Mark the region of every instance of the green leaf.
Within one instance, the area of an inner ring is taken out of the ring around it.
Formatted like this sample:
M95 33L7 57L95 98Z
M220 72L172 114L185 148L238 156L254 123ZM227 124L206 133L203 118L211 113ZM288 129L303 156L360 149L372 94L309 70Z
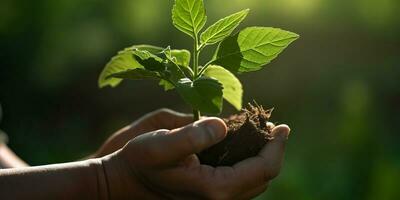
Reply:
M202 33L200 38L201 40L201 44L204 45L214 44L221 41L232 33L241 22L245 19L249 12L249 9L246 9L231 15L220 20L215 23L208 28Z
M100 88L107 87L105 86L115 87L122 82L123 79L119 78L111 77L112 74L114 74L138 68L144 68L143 65L148 66L148 69L161 70L162 66L157 64L154 69L154 65L145 64L145 62L139 63L137 58L140 57L147 58L152 57L156 60L159 60L159 57L155 55L159 55L163 53L164 48L154 46L150 45L135 45L124 49L121 51L109 61L104 69L100 75L98 83ZM177 63L181 63L184 64L190 62L190 53L186 50L175 50L171 50L171 55L176 58ZM148 52L147 53L138 53L138 50ZM154 56L151 56L152 53Z
M214 64L222 66L234 73L239 73L255 71L262 69L263 66L271 62L275 58L292 42L299 38L299 35L294 33L276 28L264 27L251 27L243 30L237 34L229 37L220 43L215 55L212 64Z
M187 34L193 38L196 38L198 33L202 29L205 24L207 19L204 6L203 0L175 0L175 3L173 7L172 14L172 18L174 26L181 31Z
M168 47L162 51L165 57L165 59L167 59L165 72L164 75L165 79L169 79L167 80L161 80L159 83L160 86L163 86L165 91L171 90L175 88L174 84L179 80L184 77L193 75L192 74L192 72L189 66L190 60L190 52L186 50L172 50Z
M166 80L162 79L161 79L159 83L159 85L163 87L165 91L173 90L175 87L172 83Z
M137 49L132 51L136 60L146 69L152 71L164 71L165 69L165 67L163 59L153 54L148 51L144 50L139 50Z
M141 65L134 59L132 51L130 48L121 51L115 56L108 63L101 73L99 79L98 83L100 88L102 88L108 86L115 87L119 84L121 83L122 79L116 78L110 78L110 75L117 73L122 72L133 69L140 68L141 68Z
M132 69L125 71L113 74L108 77L123 79L137 80L144 79L157 79L161 78L159 73L145 69L139 68L135 68L137 69Z
M175 49L171 50L171 57L176 59L176 62L174 62L180 66L187 67L189 67L190 61L191 56L190 51L184 49L180 50L176 50Z
M242 102L243 90L241 82L231 72L220 66L215 65L211 65L209 66L208 66L204 73L205 76L213 78L219 81L223 86L223 95L224 99L234 106L237 110L241 110L242 108Z
M223 94L222 90L223 90L221 83L214 79L205 77L201 77L193 82L190 79L186 78L181 79L177 84L177 88L178 93L182 96L186 103L190 104L193 108L205 113L214 114L219 114L222 109L223 97L222 99Z
M153 54L160 54L163 50L163 48L161 47L159 47L151 45L141 44L143 45L135 45L131 47L127 48L127 50L132 50L139 49L137 50L147 51Z
M185 77L185 76L184 72L180 70L180 67L173 63L169 62L167 63L166 64L166 68L163 74L162 74L164 79L167 79L165 80L161 80L159 84L161 86L163 86L165 91L171 90L175 88L174 84L176 84L180 79Z

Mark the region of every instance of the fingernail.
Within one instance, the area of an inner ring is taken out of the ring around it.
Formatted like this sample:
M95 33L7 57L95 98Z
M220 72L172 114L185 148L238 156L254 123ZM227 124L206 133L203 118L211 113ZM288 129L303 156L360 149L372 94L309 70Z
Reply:
M280 125L274 128L272 133L273 137L278 138L276 139L287 140L290 132L290 128L286 125Z
M221 119L217 118L208 118L199 121L195 123L197 126L201 128L211 136L213 141L218 141L222 140L225 136L227 131L227 128L225 124Z

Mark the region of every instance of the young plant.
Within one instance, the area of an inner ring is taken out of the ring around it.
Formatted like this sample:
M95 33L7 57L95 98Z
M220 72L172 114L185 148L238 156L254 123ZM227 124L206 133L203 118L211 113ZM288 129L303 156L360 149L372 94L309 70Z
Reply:
M174 49L168 46L164 48L148 45L135 45L121 51L106 65L99 78L99 88L107 86L115 87L125 79L133 80L144 79L152 79L159 80L159 84L167 91L175 88L180 95L193 109L194 119L198 121L201 113L220 114L222 110L223 98L237 109L241 111L243 90L241 84L234 74L238 74L260 70L278 56L287 46L298 38L297 34L277 28L265 27L249 27L235 34L231 35L236 28L248 15L249 9L243 10L226 17L216 22L200 34L207 20L203 0L176 0L172 10L172 20L175 27L193 39L193 51ZM212 59L204 65L199 64L200 53L208 46L218 44L218 46Z
M223 98L238 110L243 110L240 114L231 116L225 120L228 127L228 135L223 141L198 154L201 163L213 166L221 166L232 165L248 157L255 156L271 138L271 129L267 126L272 110L266 110L255 102L256 106L249 105L248 109L242 109L242 100L243 90L242 85L235 75L260 70L274 59L291 43L300 37L297 34L277 28L265 27L248 27L237 33L232 35L233 32L249 13L249 9L243 10L226 17L209 26L205 31L201 32L207 20L203 0L175 0L172 12L172 20L175 27L193 39L193 50L173 49L169 46L165 48L148 45L135 45L120 51L106 66L99 77L99 88L108 86L115 87L125 79L133 80L144 79L153 79L159 81L159 85L163 87L166 91L176 89L185 102L192 106L195 121L200 118L201 113L214 114L220 114L222 110ZM214 55L205 65L199 65L199 57L204 48L212 45L217 45Z

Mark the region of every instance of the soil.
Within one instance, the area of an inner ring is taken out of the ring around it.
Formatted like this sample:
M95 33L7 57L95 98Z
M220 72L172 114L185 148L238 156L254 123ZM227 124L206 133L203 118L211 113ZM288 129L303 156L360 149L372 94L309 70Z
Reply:
M249 104L247 108L243 109L240 114L233 115L225 119L224 120L228 127L227 137L222 141L198 154L201 163L204 164L214 166L231 166L238 162L250 157L256 156L266 143L272 139L270 127L266 126L273 110L273 109L264 110L263 107L254 102L255 105Z

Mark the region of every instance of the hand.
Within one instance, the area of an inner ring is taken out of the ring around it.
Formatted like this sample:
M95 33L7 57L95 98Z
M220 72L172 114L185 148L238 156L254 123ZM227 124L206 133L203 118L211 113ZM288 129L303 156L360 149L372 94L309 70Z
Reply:
M168 109L162 109L155 111L148 114L128 126L123 128L114 134L109 138L106 141L102 146L92 157L98 158L112 153L120 149L132 139L139 135L156 130L163 129L173 129L184 126L192 122L193 122L193 116L176 112Z
M272 133L274 139L266 144L258 156L247 159L238 163L231 167L213 167L201 164L195 154L219 142L226 136L227 128L223 121L217 118L207 118L184 127L171 130L159 130L140 135L131 140L123 149L101 159L104 169L111 199L249 199L256 196L265 191L270 180L278 175L282 165L285 145L290 129L285 124L273 128Z

